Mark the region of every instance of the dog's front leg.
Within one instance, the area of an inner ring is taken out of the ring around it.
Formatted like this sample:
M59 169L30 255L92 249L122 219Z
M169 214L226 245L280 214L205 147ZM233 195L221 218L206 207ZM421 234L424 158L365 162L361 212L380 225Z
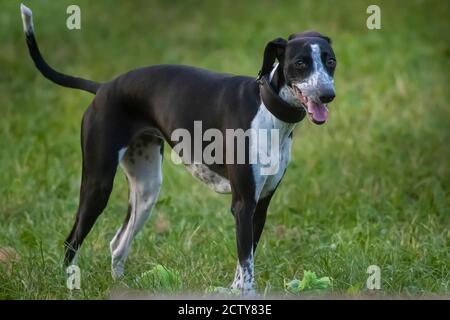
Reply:
M240 289L243 295L254 294L255 292L254 276L253 253L253 217L256 205L254 200L244 199L246 200L240 200L233 203L232 210L235 218L236 228L236 234L238 257L238 264L234 281L231 286L234 289Z

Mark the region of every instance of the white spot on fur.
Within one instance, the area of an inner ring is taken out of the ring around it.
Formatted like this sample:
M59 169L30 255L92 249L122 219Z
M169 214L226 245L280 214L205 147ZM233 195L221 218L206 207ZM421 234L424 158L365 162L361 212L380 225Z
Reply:
M244 262L242 267L238 261L234 280L231 286L232 289L241 289L243 294L253 294L255 293L254 270L253 253L251 253L250 257Z
M231 186L229 180L221 176L207 167L206 165L202 164L191 164L186 166L187 170L194 176L203 182L214 191L218 193L231 193Z
M280 90L279 95L282 99L291 105L296 106L300 108L303 108L303 106L301 102L296 95L291 87L284 85Z
M32 32L33 28L32 12L29 8L22 4L21 3L20 7L23 25L23 28L25 33L29 33Z

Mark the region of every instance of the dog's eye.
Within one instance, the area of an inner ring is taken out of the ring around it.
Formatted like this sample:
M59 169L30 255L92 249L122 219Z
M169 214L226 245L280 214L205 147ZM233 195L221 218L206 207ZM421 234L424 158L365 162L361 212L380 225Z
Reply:
M331 58L327 60L327 66L330 68L335 68L336 66L336 60L332 58Z
M302 60L299 60L295 62L295 66L300 69L305 69L307 66L306 62Z

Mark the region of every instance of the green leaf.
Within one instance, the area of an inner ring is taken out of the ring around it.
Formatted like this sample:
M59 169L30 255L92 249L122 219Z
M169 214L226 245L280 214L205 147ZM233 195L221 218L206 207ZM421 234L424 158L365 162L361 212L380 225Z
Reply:
M138 277L136 278L135 283L141 288L146 289L171 290L176 290L181 288L181 280L178 272L174 272L159 264L153 268L144 272Z
M285 284L286 290L291 293L298 294L303 291L312 290L322 290L332 288L332 282L330 277L324 277L318 278L316 274L311 271L305 270L302 280L295 279Z

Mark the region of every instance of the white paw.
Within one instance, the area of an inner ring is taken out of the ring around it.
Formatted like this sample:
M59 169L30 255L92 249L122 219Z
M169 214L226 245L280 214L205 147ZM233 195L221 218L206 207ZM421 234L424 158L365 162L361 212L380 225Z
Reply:
M124 264L119 261L120 262L114 262L114 258L113 261L111 269L111 274L113 278L113 279L117 279L123 276L124 272Z
M252 296L256 295L255 286L253 279L249 279L248 277L243 279L242 278L240 274L237 274L233 282L230 287L231 289L236 290L236 289L241 291L241 295L244 296Z

